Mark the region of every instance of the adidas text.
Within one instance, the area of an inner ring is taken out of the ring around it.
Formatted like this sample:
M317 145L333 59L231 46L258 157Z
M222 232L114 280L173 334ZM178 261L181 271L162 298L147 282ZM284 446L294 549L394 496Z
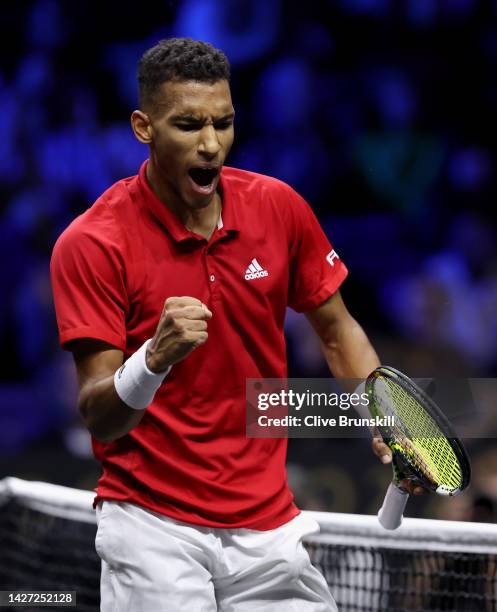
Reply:
M267 277L269 273L265 270L261 270L254 273L246 273L245 275L245 279L247 280L251 280L263 277Z

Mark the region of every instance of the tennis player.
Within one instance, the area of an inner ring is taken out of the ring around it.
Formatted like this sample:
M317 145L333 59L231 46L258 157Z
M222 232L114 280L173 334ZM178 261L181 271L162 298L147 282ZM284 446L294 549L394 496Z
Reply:
M319 527L298 511L289 488L285 469L286 439L248 439L245 435L245 382L247 377L285 378L287 371L283 325L286 306L306 314L321 340L326 361L335 377L364 378L380 363L360 325L348 313L338 289L348 273L305 201L286 184L266 176L224 166L234 138L234 113L229 84L230 71L226 55L206 43L185 39L168 39L148 50L140 60L138 72L140 108L132 113L131 122L136 139L148 146L149 156L135 176L117 182L63 232L54 249L51 266L53 288L61 345L74 353L79 383L79 407L93 439L94 451L103 468L95 500L98 522L96 549L102 560L101 610L136 611L328 611L337 609L323 577L311 564L301 540ZM373 450L388 463L390 450L378 441Z

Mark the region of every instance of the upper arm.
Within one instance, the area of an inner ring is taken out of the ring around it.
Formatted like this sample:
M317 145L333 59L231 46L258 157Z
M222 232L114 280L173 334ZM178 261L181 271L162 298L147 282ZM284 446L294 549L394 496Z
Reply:
M61 345L69 350L74 340L93 338L124 350L126 345L126 318L129 306L125 280L126 276L123 256L114 232L107 222L103 225L100 220L94 221L85 228L79 219L71 225L59 238L54 248L51 260L51 277L55 309Z
M341 296L340 291L336 292L316 308L305 313L311 324L322 341L326 343L334 341L336 332L339 328L350 323L355 323L347 308Z
M80 394L84 390L104 379L114 375L115 371L123 364L123 351L107 343L100 341L87 338L73 341L68 348L72 351L76 367Z
M289 282L288 305L297 312L307 312L316 308L324 302L328 297L336 292L347 275L347 269L333 248L310 206L296 192L286 187L285 223L288 231L289 249Z

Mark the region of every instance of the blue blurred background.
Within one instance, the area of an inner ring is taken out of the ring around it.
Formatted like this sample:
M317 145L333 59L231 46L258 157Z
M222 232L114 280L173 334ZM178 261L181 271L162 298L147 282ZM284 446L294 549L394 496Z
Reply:
M135 66L142 52L166 36L189 36L208 41L224 50L233 64L232 89L237 112L235 145L228 164L278 177L292 185L310 202L351 273L342 290L349 308L367 330L383 360L414 376L496 377L497 368L497 266L496 215L497 1L489 0L344 0L297 3L280 0L191 0L155 2L33 0L3 7L0 22L0 272L4 291L0 303L0 476L14 475L92 489L100 471L90 454L89 440L77 413L75 375L71 357L59 349L47 266L52 247L59 233L114 181L136 173L148 151L133 138L128 117L136 104ZM373 459L365 440L292 440L289 453L289 473L300 504L309 509L375 512L390 474ZM491 429L487 439L468 441L475 471L473 491L448 505L427 498L411 505L412 514L493 520L497 489L497 449ZM327 376L327 372L304 317L288 312L287 327L291 376Z

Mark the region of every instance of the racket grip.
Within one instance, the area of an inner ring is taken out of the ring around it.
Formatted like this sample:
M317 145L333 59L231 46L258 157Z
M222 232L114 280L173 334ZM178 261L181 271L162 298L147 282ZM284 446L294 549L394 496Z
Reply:
M409 495L410 494L401 489L392 482L389 486L383 502L383 504L378 513L378 518L380 523L385 529L392 530L397 529L402 522L403 514Z

